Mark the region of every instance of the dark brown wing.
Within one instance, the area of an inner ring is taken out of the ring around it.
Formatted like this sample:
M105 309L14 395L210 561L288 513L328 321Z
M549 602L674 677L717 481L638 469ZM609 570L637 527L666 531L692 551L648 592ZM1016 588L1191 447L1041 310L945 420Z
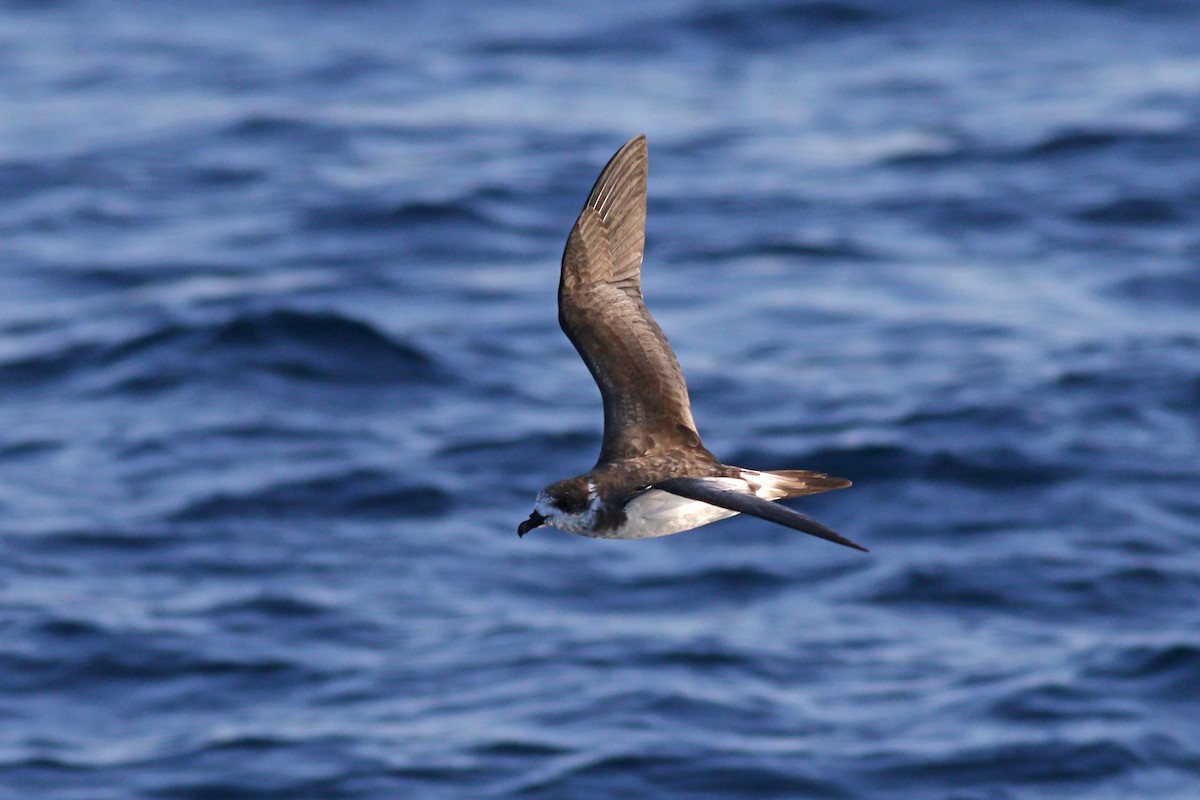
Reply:
M806 533L822 539L868 553L866 548L842 536L816 520L789 508L751 494L744 494L722 488L705 479L678 477L656 483L655 488L683 497L700 501L726 509L747 514Z
M605 166L569 236L563 257L559 294L559 323L588 367L601 391L604 409L604 435L599 464L682 446L699 446L683 372L664 335L643 302L639 280L644 246L648 158L646 138L642 134L625 144Z

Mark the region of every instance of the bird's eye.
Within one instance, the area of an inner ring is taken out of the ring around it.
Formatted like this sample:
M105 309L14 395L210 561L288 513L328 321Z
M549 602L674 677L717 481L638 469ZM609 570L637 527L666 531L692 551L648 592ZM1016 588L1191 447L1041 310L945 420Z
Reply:
M582 496L574 493L570 493L556 498L554 502L555 506L565 513L573 514L583 512L587 506Z

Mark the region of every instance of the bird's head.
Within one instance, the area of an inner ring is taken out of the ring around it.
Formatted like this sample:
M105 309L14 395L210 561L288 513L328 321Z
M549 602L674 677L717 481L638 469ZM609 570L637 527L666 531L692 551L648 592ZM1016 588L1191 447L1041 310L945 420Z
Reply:
M531 516L519 525L518 534L522 537L531 530L545 524L569 532L576 533L594 528L601 503L596 485L585 476L579 476L554 483L539 492Z

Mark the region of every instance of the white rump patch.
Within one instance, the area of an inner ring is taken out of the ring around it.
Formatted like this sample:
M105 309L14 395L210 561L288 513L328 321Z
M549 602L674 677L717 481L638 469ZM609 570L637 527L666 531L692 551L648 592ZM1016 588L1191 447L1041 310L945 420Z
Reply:
M744 480L748 482L752 487L756 487L756 493L758 497L773 501L788 496L795 488L798 482L795 478L785 478L772 473L746 469L742 469L741 474Z

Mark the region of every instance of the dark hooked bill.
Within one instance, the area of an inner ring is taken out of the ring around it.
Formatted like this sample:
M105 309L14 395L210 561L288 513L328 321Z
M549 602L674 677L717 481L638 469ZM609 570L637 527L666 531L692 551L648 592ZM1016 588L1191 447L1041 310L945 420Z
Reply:
M517 532L522 537L531 530L542 525L547 518L536 511L534 511L527 520L523 521L518 527Z

